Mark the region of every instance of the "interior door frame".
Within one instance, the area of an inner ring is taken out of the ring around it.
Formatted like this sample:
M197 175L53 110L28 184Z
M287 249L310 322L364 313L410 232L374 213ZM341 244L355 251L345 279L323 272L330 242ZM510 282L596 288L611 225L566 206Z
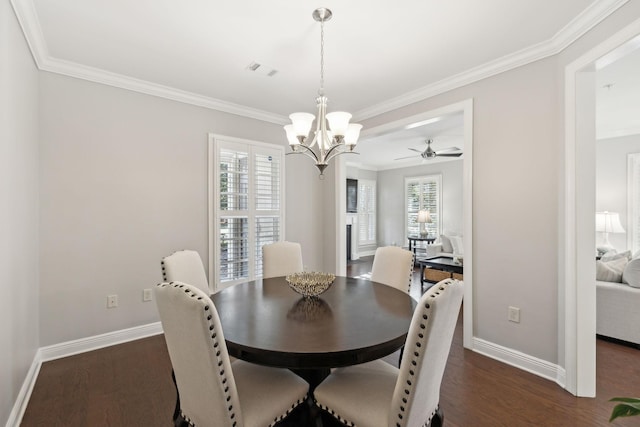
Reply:
M361 135L362 139L376 135L387 133L402 128L407 125L448 114L462 111L464 116L463 123L464 132L463 157L463 228L464 242L464 278L463 331L463 344L465 348L472 349L473 345L473 248L473 168L473 98L465 100L377 126L364 130ZM346 160L340 155L336 163L335 183L336 187L335 196L336 216L335 221L337 228L336 232L335 263L339 275L346 275L346 247L345 234L342 230L346 230Z
M595 74L597 67L619 55L625 50L625 44L633 39L640 41L640 18L566 66L565 71L565 154L564 199L561 205L564 211L561 217L559 243L562 250L559 262L559 301L565 301L559 307L558 349L564 349L565 388L576 396L591 397L596 396L596 351L595 347L596 321L596 300L594 250L595 246ZM592 286L578 286L579 283L592 283Z

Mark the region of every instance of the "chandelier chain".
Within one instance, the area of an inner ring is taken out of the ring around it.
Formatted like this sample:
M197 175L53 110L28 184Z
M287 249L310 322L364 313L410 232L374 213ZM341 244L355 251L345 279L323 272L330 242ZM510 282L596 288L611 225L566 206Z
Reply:
M321 32L320 55L320 84L319 95L323 96L324 94L324 20L323 18L320 22L321 26Z

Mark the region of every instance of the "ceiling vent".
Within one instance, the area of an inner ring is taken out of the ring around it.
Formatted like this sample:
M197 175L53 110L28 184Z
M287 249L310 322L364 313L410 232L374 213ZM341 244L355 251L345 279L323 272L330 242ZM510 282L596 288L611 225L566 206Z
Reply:
M251 72L253 72L269 77L275 76L274 75L279 71L259 63L255 62L251 62L247 67L246 69Z

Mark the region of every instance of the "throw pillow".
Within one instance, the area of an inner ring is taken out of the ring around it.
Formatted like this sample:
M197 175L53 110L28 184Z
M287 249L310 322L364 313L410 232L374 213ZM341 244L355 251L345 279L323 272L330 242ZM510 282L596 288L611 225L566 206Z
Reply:
M607 261L602 261L600 260L596 261L596 280L603 281L611 282L615 282L622 283L622 275L626 265L627 265L628 261L626 257L625 257Z
M462 239L460 236L452 236L450 239L452 246L453 250L453 254L458 255L464 255L464 249Z
M610 261L618 259L625 258L628 260L632 259L631 258L631 252L630 250L618 253L614 250L613 250L606 253L601 257L601 261Z
M622 278L622 282L636 288L640 288L640 258L636 258L628 262L625 267L623 273Z
M442 252L453 253L453 248L451 240L451 238L443 234L440 237L442 245Z

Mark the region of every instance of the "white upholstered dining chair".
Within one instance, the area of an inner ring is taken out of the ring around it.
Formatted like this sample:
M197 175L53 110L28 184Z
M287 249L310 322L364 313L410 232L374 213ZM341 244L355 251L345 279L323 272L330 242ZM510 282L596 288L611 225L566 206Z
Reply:
M238 360L230 362L222 328L216 309L208 295L197 287L178 282L160 284L155 288L156 299L167 346L180 396L180 411L184 422L200 427L252 427L273 426L307 398L308 384L289 370L256 365Z
M396 246L378 247L374 256L370 280L392 286L405 292L409 293L412 280L414 264L414 253Z
M164 282L170 282L179 281L199 288L209 294L210 292L208 281L201 258L198 252L193 250L179 250L165 257L161 260L162 273Z
M261 246L262 248L263 278L267 278L283 276L294 273L303 271L303 265L301 247L299 243L284 241L274 243Z
M439 406L440 388L463 296L463 283L455 280L447 279L431 287L421 298L414 312L405 345L405 349L399 369L381 360L334 370L313 392L317 405L348 426L369 427L408 427L441 426L443 419Z

